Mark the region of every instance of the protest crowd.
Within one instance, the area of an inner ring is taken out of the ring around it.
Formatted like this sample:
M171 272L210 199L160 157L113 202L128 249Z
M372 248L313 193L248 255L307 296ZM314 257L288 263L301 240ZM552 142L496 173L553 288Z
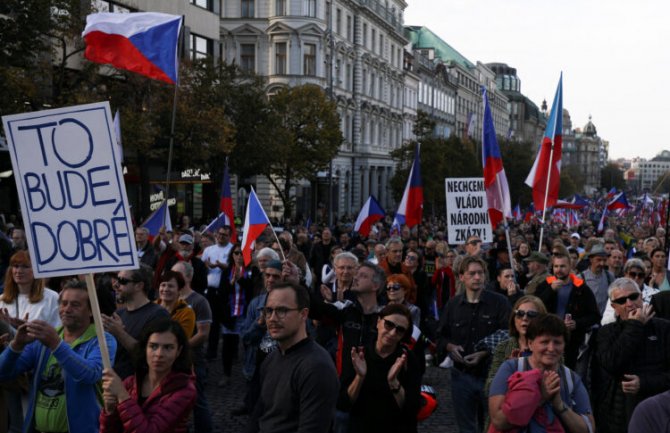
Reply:
M162 228L154 237L141 225L134 231L141 268L96 275L96 287L113 368L103 370L85 284L76 276L42 280L34 278L23 230L18 220L1 239L4 291L0 298L2 333L0 431L64 432L68 431L209 432L222 419L208 407L204 387L219 387L225 392L236 362L247 386L233 414L249 416L249 432L307 431L312 432L413 432L442 399L421 383L425 369L443 367L439 374L450 375L452 408L460 432L520 431L519 426L536 426L529 431L600 432L664 432L670 420L667 410L670 388L670 282L664 228L640 222L632 216L611 216L608 228L599 234L588 218L572 228L556 219L545 225L540 246L538 220L512 222L510 230L512 258L501 227L490 244L473 235L463 245L448 245L444 220L425 218L419 226L392 231L390 217L376 222L364 238L344 219L333 226L269 225L255 240L251 263L245 265L242 237L227 225L208 233L185 217L171 233ZM220 381L207 382L208 363L222 363L223 375Z

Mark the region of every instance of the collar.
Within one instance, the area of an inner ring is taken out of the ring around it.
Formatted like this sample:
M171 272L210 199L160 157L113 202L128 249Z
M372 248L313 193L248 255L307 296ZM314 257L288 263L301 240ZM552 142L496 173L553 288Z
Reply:
M580 287L584 284L584 280L571 273L570 275L569 273L569 279L572 284L576 287ZM555 276L551 275L546 278L546 282L551 285L551 284L558 279Z

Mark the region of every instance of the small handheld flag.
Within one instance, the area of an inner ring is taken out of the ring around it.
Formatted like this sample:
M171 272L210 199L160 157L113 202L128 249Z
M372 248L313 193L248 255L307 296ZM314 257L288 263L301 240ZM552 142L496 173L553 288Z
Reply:
M357 232L362 236L367 237L369 234L373 224L381 219L385 216L385 212L372 194L361 209L355 223L353 231Z
M162 226L165 225L166 231L173 231L170 214L168 210L167 200L164 200L161 204L140 226L148 229L151 236L155 236L158 235Z
M392 226L400 229L404 223L410 228L421 223L423 212L423 188L420 169L420 154L419 143L415 148L414 160L410 170L409 175L404 192L393 222Z
M243 230L242 249L245 266L248 266L252 260L252 251L255 241L262 233L270 222L257 197L255 192L252 188L248 199Z

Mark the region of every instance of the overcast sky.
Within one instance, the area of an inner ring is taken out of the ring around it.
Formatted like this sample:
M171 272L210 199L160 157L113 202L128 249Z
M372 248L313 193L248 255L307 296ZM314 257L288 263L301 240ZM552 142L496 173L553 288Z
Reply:
M670 123L670 94L666 81L670 81L670 2L662 0L638 0L634 2L618 0L564 0L555 2L534 0L407 0L408 7L405 11L405 24L427 26L472 62L500 62L516 68L521 82L521 92L538 105L545 99L550 108L561 70L563 74L563 107L569 110L574 128L584 127L590 114L600 137L610 142L610 159L639 156L649 159L670 146L661 127Z

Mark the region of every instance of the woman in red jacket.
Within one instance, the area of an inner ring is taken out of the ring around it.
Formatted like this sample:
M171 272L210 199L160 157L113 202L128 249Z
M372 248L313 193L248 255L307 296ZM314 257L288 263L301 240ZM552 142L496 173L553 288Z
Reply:
M187 421L196 399L195 379L192 373L192 366L187 339L182 328L178 323L166 318L156 320L150 323L137 345L138 351L136 373L122 382L118 375L111 369L105 369L103 373L103 396L105 408L100 414L100 433L187 433Z

